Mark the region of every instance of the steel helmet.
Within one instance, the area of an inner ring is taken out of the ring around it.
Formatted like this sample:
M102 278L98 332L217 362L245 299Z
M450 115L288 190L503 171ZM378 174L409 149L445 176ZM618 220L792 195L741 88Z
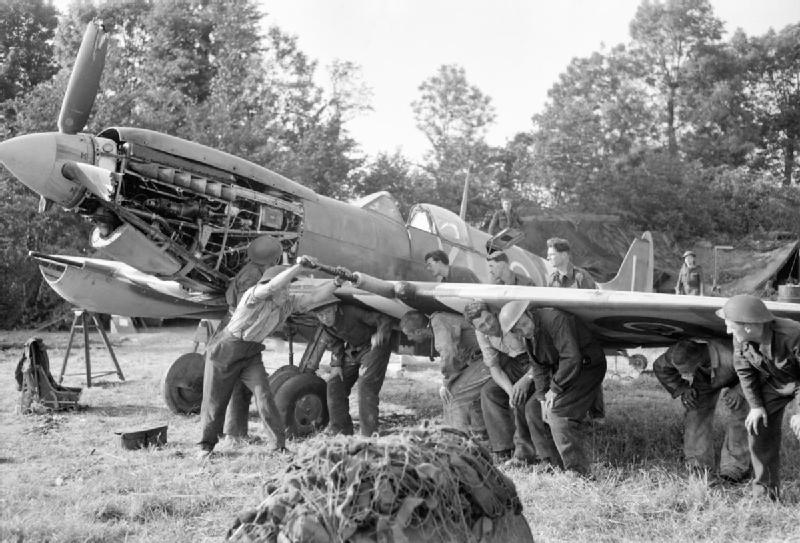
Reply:
M498 318L503 335L507 334L516 324L528 307L529 302L520 300L516 300L507 303L502 307L499 313Z
M760 298L751 295L741 294L729 298L721 309L715 312L718 317L740 323L766 323L774 320L774 317Z
M289 269L291 266L283 265L276 265L268 268L262 275L258 283L265 283L269 281L275 277L282 272Z
M249 245L247 249L247 253L250 260L255 263L264 266L274 264L277 262L282 252L281 246L279 242L270 236L262 236L253 240Z
M695 256L696 258L696 253L692 250L686 250L683 254L682 258L686 258L688 256Z

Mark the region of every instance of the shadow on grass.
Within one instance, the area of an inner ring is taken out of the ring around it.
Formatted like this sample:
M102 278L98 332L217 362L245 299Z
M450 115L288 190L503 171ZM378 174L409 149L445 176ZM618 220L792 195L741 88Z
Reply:
M83 409L86 413L99 415L107 417L120 417L137 416L158 415L167 416L167 412L165 408L132 404L122 404L118 405L97 407L93 406L85 406Z

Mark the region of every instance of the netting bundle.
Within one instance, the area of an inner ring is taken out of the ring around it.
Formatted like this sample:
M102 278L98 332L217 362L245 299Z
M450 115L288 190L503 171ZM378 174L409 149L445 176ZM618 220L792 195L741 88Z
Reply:
M228 534L229 541L288 542L305 542L309 543L386 541L467 542L532 541L530 530L521 513L522 506L512 481L497 470L488 451L461 432L446 428L434 429L420 428L378 438L318 436L305 442L285 472L272 478L267 484L268 496L258 508L241 514Z

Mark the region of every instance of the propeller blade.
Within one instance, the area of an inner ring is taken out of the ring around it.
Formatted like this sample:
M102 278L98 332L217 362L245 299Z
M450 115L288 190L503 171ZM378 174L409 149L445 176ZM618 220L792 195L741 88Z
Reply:
M103 71L107 49L107 43L106 34L101 24L97 21L92 21L88 25L75 61L59 116L58 127L60 132L68 134L75 134L82 130L86 124L99 88L99 83Z
M66 178L79 183L92 193L106 202L110 201L114 190L113 182L110 171L93 165L71 161L66 161L62 167L62 173Z

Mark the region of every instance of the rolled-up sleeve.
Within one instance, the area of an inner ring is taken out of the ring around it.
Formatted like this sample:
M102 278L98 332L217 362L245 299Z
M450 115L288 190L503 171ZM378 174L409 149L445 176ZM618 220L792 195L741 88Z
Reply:
M433 332L435 349L439 352L442 366L441 369L442 373L447 380L454 378L457 374L457 370L455 366L457 346L460 339L460 327L446 321L448 320L435 314L431 319L431 327Z
M495 367L499 368L499 352L490 342L489 338L483 332L476 331L476 336L482 355L484 364L490 368Z

